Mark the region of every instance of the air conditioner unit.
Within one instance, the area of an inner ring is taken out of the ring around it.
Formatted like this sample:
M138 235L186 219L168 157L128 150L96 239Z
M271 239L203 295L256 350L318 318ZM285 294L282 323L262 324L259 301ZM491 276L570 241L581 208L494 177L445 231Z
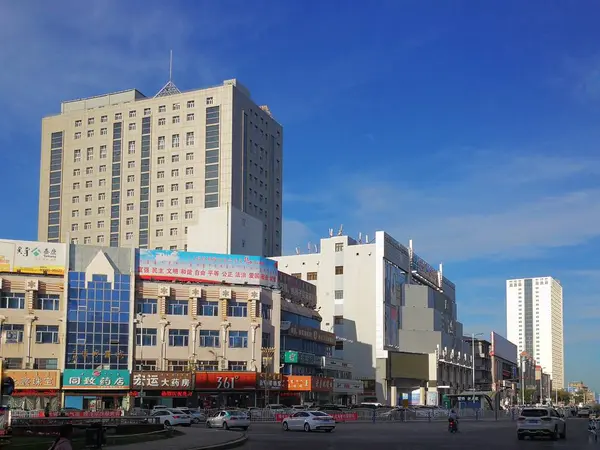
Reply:
M169 285L159 285L158 288L158 295L164 297L170 297L171 293L171 289Z
M189 298L197 298L202 297L202 289L197 287L190 287L189 290Z
M219 298L222 299L231 300L232 296L232 294L231 289L224 288L220 288L222 289L219 289Z
M221 359L219 362L219 369L222 370L227 370L228 368L228 364L227 360Z
M260 290L258 289L251 289L249 290L248 291L248 300L251 300L260 301Z
M29 291L38 291L39 287L39 280L35 279L30 279L26 281L26 290Z

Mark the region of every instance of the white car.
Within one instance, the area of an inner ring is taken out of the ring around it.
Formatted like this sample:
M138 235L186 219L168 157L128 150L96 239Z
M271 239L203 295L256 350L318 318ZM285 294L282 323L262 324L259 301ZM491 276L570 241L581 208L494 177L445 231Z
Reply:
M248 416L245 412L236 410L224 410L219 412L215 415L207 419L206 424L207 428L217 427L225 429L225 430L233 428L240 428L244 430L248 429L250 425L250 420Z
M182 413L178 414L179 413L173 412L176 410L169 410L165 409L159 409L153 412L150 417L154 417L158 418L159 422L166 427L171 426L175 426L179 425L184 426L191 426L192 421L190 416L186 414Z
M295 430L303 430L307 432L315 430L323 430L327 432L330 432L335 429L336 423L332 416L320 411L299 411L282 420L282 426L284 431Z
M554 408L544 407L531 407L529 408L524 408L520 413L517 424L517 436L519 440L523 440L527 436L532 438L541 436L550 437L553 441L560 438L565 439L567 431L566 422L563 415L558 413Z

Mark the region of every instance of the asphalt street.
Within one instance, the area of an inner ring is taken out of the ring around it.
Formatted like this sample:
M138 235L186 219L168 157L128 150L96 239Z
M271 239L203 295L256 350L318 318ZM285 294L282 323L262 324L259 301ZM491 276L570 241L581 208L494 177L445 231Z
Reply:
M359 450L400 449L404 450L445 449L468 450L557 449L581 450L594 448L600 450L600 442L593 444L588 443L587 420L569 419L567 423L567 436L565 440L553 441L542 439L518 441L516 434L516 423L508 421L465 421L460 424L460 432L456 434L449 434L446 422L376 423L352 423L339 424L332 433L314 432L284 432L278 424L269 424L253 423L248 433L248 440L244 448L250 450L262 450L269 448L296 450L326 449L331 450Z

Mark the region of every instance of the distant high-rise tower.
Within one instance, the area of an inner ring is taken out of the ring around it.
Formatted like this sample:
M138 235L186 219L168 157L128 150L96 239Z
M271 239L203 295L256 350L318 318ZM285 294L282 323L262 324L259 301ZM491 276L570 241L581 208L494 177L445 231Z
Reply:
M146 97L135 89L61 103L61 114L43 118L42 125L38 238L43 241L128 247L171 249L272 256L281 255L282 206L283 128L272 116L268 107L256 105L245 87L233 78L213 87L182 92L170 81L153 97Z
M551 277L515 279L506 280L507 338L518 346L518 354L525 352L533 357L542 368L545 373L549 373L552 379L554 388L564 388L564 342L563 319L563 290L559 281Z

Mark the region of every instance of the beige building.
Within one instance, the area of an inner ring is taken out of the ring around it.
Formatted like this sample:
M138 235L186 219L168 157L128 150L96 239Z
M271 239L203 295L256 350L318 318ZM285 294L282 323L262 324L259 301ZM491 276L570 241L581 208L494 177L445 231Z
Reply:
M136 330L135 371L178 371L185 370L279 372L279 352L271 352L263 358L263 349L279 348L280 334L280 316L281 300L279 291L255 287L232 286L224 287L215 286L149 282L140 281L136 289Z
M248 90L234 79L224 81L222 85L181 93L170 81L155 97L147 97L135 89L62 103L60 114L44 118L42 122L41 169L38 238L42 241L100 245L105 246L196 250L264 256L281 255L283 159L283 131L266 106L258 106L251 98Z

